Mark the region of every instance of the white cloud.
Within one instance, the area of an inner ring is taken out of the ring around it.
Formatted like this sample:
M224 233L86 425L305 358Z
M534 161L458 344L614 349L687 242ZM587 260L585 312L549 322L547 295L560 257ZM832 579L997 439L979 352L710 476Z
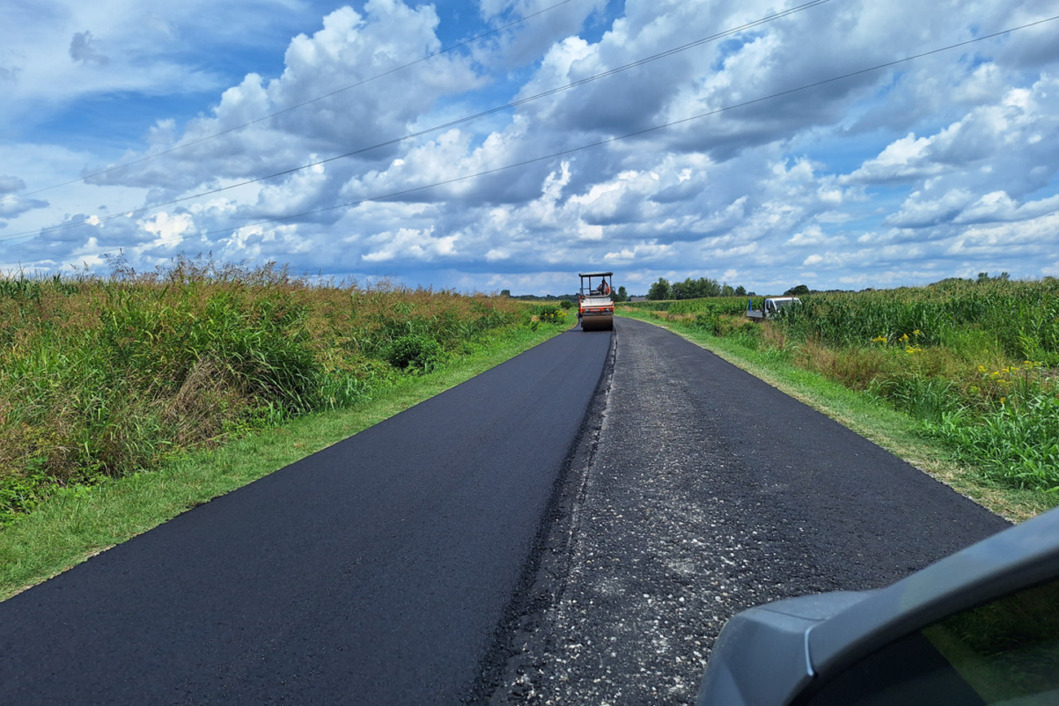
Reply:
M797 232L787 241L787 245L798 247L811 247L841 244L846 241L840 236L830 236L825 233L818 223L811 223L804 229Z
M616 266L620 265L627 266L631 263L648 262L656 261L670 254L673 248L670 244L645 243L617 251L607 252L602 259L609 266Z
M557 5L539 0L482 0L479 5L480 14L492 25L507 24L516 18L523 18L535 15L533 19L515 30L492 40L485 49L475 51L476 59L485 62L495 62L507 68L518 66L535 61L552 46L556 39L573 35L595 14L603 11L606 7L606 0L595 0L591 2L575 2ZM536 14L549 7L554 9L541 15Z
M361 256L364 261L374 263L395 260L399 255L417 260L429 261L454 254L455 246L458 239L457 235L434 237L431 230L400 229L394 233L388 232L379 233L367 239L371 251Z
M869 182L873 183L929 177L940 172L941 166L930 162L927 156L932 141L926 138L918 138L912 133L888 145L885 150L876 157L866 162L857 170L840 181L846 183Z
M156 240L148 245L156 247L173 248L180 245L184 241L183 234L192 229L193 223L192 217L190 213L169 214L165 212L161 212L149 219L141 220L138 225L146 231L156 236Z
M934 197L936 190L932 184L928 184L923 191L916 191L911 194L899 211L886 219L886 223L900 227L924 227L950 221L973 201L973 196L967 189L951 189Z
M469 46L385 73L441 49L453 37L467 37L547 8L548 2L485 0L473 12L387 0L340 8L275 0L235 23L232 8L191 0L179 6L45 0L34 5L3 6L0 28L0 84L11 90L0 117L33 137L11 136L0 149L0 262L23 261L45 269L121 248L151 267L180 250L211 251L233 259L287 261L297 270L363 277L392 276L434 286L566 287L563 272L608 265L645 290L655 277L709 276L760 291L802 276L818 288L923 277L942 278L982 261L1024 277L1043 273L1059 196L1059 53L1051 24L835 82L825 79L1033 20L1040 12L1034 3L969 0L956 15L946 6L885 4L859 0L821 5L478 120L459 119L606 72L793 6L763 0L582 2L564 4ZM105 100L146 113L137 140L106 136L86 117ZM178 150L49 191L37 191L122 159L126 162L174 148ZM587 145L712 111L714 115L583 149ZM70 125L70 135L40 126Z
M948 248L948 253L961 256L978 255L1009 257L1013 255L1029 258L1050 257L1056 252L1056 234L1059 230L1059 212L1054 211L1044 215L1015 222L1005 222L980 225L969 228L953 239Z

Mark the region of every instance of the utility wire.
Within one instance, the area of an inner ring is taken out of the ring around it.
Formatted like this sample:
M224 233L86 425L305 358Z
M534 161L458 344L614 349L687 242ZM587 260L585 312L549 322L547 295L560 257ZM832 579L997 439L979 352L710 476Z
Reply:
M762 25L831 1L827 0L813 0L802 5L726 30L696 40L603 72L527 97L398 137L312 162L251 179L166 201L126 210L101 218L97 222L105 222L113 219L141 215L157 209L191 200L207 197L245 186L287 175L372 151L454 127L533 102L688 50ZM36 231L13 234L0 240L25 236L41 232L52 232L80 226L84 222L74 222Z
M243 224L234 228L230 227L203 232L201 235L214 235L244 228L302 218L344 208L352 208L369 202L388 200L426 190L498 173L592 149L724 113L877 71L1015 32L1059 19L1058 15L954 44L828 78L742 102L722 107L695 115L560 151L483 171L456 177L424 185L377 195L349 202L280 217L276 217Z
M496 34L516 25L572 2L573 0L562 1L460 42L433 52L413 61L394 67L383 72L342 87L320 96L287 107L242 124L219 131L134 160L84 175L76 179L22 194L22 196L29 196L77 183L92 178L105 175L182 150L268 120L318 102L393 74L443 54L449 53L491 35Z
M352 208L368 202L389 200L414 193L497 173L603 146L775 99L917 60L929 56L949 51L1057 20L1057 15L960 42L820 80L760 97L635 131L495 168L406 189L376 195L327 207L245 223L241 225L203 232L201 235L212 235L255 226L281 222L329 212L343 208ZM84 225L80 222L38 231L42 233ZM0 237L0 241L35 235L36 231ZM123 213L108 217L108 219L128 215Z

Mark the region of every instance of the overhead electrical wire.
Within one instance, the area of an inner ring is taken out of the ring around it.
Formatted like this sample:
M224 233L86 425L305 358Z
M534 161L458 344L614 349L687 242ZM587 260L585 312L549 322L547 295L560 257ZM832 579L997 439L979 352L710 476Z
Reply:
M76 179L28 192L21 196L29 196L77 183L91 178L108 174L176 152L240 130L326 99L401 71L440 55L446 54L553 10L575 0L562 0L562 1L462 41L423 56L417 59L334 90L325 94L284 108L252 120L172 147L137 159L84 175Z
M763 96L639 130L502 166L402 190L380 194L327 207L250 222L204 232L200 235L210 235L302 218L344 208L351 208L367 202L389 200L417 192L481 177L580 152L738 109L917 60L929 56L956 49L1057 20L1057 15L894 60L878 64ZM406 136L282 172L286 174L408 139ZM0 241L8 240L75 227L83 226L85 221L35 231L1 236ZM512 106L508 104L503 106L417 133L422 134L497 112ZM602 74L531 97L535 99L559 92L602 76ZM183 199L179 201L210 195L234 187L226 187ZM128 216L129 211L107 217L99 221ZM653 58L649 57L625 66L642 65ZM280 175L276 174L239 184L243 185ZM174 202L147 207L141 211L156 209ZM804 7L820 4L829 0L817 0ZM680 48L676 48L662 53L669 56ZM730 30L713 37L728 35L736 30ZM620 69L615 69L604 73L610 76ZM531 99L524 99L514 103L521 105ZM704 39L691 44L697 45L710 40ZM759 24L769 18L752 23Z
M692 41L585 78L498 106L397 137L326 158L224 186L132 209L122 209L117 213L97 219L96 223L139 215L179 203L202 198L305 170L372 151L454 127L570 90L691 49L827 3L832 0L812 0L801 5ZM0 241L59 231L82 226L87 221L78 221L36 230L0 236ZM138 162L131 162L113 169L123 169ZM252 121L241 127L245 127L260 121Z
M368 202L388 200L426 190L502 172L588 150L746 107L909 62L1057 20L1058 15L979 37L835 76L757 98L718 108L691 116L541 156L498 167L423 185L303 212L246 223L239 226L205 231L200 235L213 235L255 226L302 218L344 208L351 208Z

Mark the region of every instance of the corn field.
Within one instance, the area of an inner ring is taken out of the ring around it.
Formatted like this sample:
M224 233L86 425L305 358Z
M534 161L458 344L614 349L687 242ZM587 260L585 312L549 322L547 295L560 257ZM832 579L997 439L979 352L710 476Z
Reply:
M894 341L918 331L917 338L921 345L962 348L968 339L996 347L1012 359L1038 361L1047 366L1059 368L1059 279L1025 282L993 279L986 282L955 280L924 288L908 288L851 294L818 294L803 298L803 307L792 309L785 323L788 332L801 339L816 339L831 346L853 346L879 339Z
M818 293L801 297L802 305L784 308L777 319L764 323L751 323L741 315L747 300L718 299L637 303L637 307L673 325L706 330L713 335L729 337L754 350L770 349L793 363L891 404L916 419L924 433L945 442L955 458L982 469L987 483L1052 492L1059 505L1059 279L1049 278L1039 281L1015 281L999 278L980 281L948 280L926 287L846 293Z

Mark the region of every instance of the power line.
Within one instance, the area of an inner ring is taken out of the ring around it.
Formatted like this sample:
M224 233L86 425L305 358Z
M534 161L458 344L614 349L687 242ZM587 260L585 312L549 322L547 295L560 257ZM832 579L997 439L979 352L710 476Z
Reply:
M562 0L562 1L450 46L446 47L407 63L394 67L383 72L342 87L320 96L287 107L242 124L225 129L125 163L87 174L75 179L26 193L22 196L29 196L80 182L90 178L101 176L194 146L310 105L401 71L440 55L449 53L491 35L496 34L516 25L570 3L574 0Z
M212 235L255 226L297 219L345 208L351 208L368 202L388 200L422 191L497 173L603 146L764 102L917 60L922 58L967 46L1057 20L1057 15L1021 25L868 67L838 75L760 97L635 131L495 168L419 186L307 211L245 223L241 225L202 232L201 235ZM39 231L9 235L0 239L7 240L83 225L83 222ZM110 219L127 215L123 213L106 218Z
M182 202L211 196L234 189L283 176L369 152L464 124L594 82L694 48L824 4L832 0L812 0L812 1L721 32L716 33L609 70L527 97L398 137L312 162L239 182L170 200L136 208L123 210L116 214L99 218L99 222L143 214ZM12 239L38 233L54 232L81 226L83 222L65 224L35 231L12 234L0 240Z
M280 217L271 218L243 224L239 226L205 231L200 235L214 235L244 228L302 218L344 208L350 208L370 202L387 200L434 188L494 174L592 149L760 103L895 66L1039 25L1059 19L1058 15L906 57L824 79L767 95L639 130L495 168L406 189L373 196L349 202Z

